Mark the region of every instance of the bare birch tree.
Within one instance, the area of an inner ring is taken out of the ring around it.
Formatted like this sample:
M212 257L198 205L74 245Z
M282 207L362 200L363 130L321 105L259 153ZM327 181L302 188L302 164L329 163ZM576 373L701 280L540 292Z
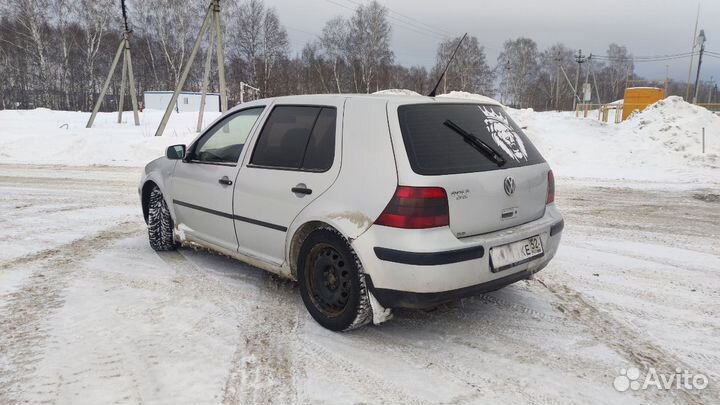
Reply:
M47 0L14 0L13 6L14 18L17 36L13 45L20 48L25 49L36 67L34 76L29 86L39 94L38 99L40 105L46 105L49 99L49 88L48 73L47 50L50 41L49 33L46 29L47 25L47 16L49 4Z
M628 51L626 47L611 42L607 50L607 54L608 62L606 67L601 71L606 85L604 91L609 99L614 100L622 98L626 81L632 78L634 70L633 56Z
M337 93L342 93L341 75L341 65L348 63L345 58L347 54L346 50L348 46L349 37L347 20L342 17L335 17L327 22L323 29L320 39L325 57L331 62L334 82Z
M443 93L447 93L449 89L491 95L493 91L494 73L487 63L484 48L480 46L477 37L470 36L463 42L450 66L442 84ZM438 76L447 64L461 37L457 37L442 42L437 49L436 64L433 70L433 75Z
M522 37L514 40L509 40L504 43L503 50L499 55L497 68L500 72L501 82L501 90L509 103L522 108L529 105L529 100L532 93L531 85L536 80L538 73L538 53L537 44L531 39Z
M390 50L391 28L387 17L388 9L374 0L369 3L357 7L350 21L349 39L347 50L347 56L352 62L355 81L355 91L370 93L373 83L378 90L379 84L376 80L379 70L384 66L391 65L395 54Z

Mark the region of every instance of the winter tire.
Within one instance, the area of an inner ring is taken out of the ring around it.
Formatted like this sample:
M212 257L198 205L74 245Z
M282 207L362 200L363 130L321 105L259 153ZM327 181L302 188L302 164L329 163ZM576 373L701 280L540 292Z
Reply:
M368 292L361 263L345 238L333 229L320 229L311 233L305 240L299 253L297 274L301 295L305 305L313 318L322 326L332 331L346 331L365 325L372 320L372 311L369 300Z
M178 247L174 240L172 219L166 202L160 189L156 185L151 192L148 205L148 233L150 246L156 251L169 251L174 250Z

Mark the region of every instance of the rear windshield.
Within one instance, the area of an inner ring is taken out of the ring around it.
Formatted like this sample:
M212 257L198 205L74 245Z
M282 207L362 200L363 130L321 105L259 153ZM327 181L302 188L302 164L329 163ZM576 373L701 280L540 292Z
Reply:
M460 135L444 124L447 119L485 143L507 161L502 169L531 165L544 162L543 158L524 133L500 106L471 104L420 104L399 106L398 113L403 138L413 172L423 175L439 175L487 171L500 169L496 163L477 150Z

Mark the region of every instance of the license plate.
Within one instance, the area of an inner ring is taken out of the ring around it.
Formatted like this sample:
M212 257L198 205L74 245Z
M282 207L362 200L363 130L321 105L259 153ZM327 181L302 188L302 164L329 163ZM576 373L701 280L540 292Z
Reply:
M527 239L500 246L494 247L490 249L490 256L492 263L492 268L493 272L501 271L532 260L543 255L544 253L540 237L534 236Z

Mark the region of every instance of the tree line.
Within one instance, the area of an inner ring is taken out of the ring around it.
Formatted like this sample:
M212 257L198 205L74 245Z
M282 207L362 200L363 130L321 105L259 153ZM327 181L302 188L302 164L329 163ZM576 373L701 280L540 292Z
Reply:
M300 53L292 54L287 32L274 8L266 6L261 0L222 1L225 59L230 105L240 101L241 81L257 87L261 97L295 94L328 93L367 93L390 88L402 88L428 94L461 37L446 38L438 44L435 66L404 66L396 62L391 45L392 27L387 8L375 1L357 6L349 16L338 16L328 21L314 39L306 43ZM122 35L123 26L118 0L0 0L0 109L45 108L90 111L99 93ZM574 50L560 43L541 50L530 37L507 40L495 63L489 62L482 44L476 36L469 36L462 44L439 89L439 93L456 90L498 97L507 105L539 109L572 109L577 67ZM127 0L132 36L133 63L138 93L148 90L173 90L187 61L208 4L208 0ZM593 83L593 102L610 102L622 98L626 80L638 80L632 56L625 46L610 44L602 58L586 60L577 81ZM199 91L202 83L203 65L207 44L206 40L183 90ZM117 73L103 108L109 110L116 108L121 76ZM670 94L684 94L685 83L670 83Z

